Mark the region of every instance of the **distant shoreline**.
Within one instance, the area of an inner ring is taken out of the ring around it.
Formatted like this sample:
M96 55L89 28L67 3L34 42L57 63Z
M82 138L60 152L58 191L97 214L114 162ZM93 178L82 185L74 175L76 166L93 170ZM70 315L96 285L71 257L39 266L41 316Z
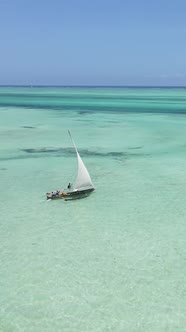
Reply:
M0 85L0 88L5 88L3 87L12 88L10 87L17 88L39 88L113 88L143 88L151 89L156 88L162 88L170 89L175 88L179 89L182 88L186 88L186 86L146 86L140 86L142 85L137 86L129 85L130 86L124 85L113 85L115 86L109 85Z

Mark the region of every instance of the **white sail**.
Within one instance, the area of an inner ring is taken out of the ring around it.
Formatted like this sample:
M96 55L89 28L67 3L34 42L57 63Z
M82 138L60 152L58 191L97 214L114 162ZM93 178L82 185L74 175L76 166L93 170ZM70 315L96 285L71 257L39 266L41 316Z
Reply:
M81 188L93 186L93 184L91 180L90 176L87 169L86 168L77 150L76 150L78 161L78 172L77 177L75 183L74 189L79 189Z
M78 172L77 177L75 183L74 190L77 190L81 188L92 187L93 187L93 184L87 169L86 168L79 154L76 146L74 142L70 133L69 131L69 134L71 138L73 144L77 155L78 163Z

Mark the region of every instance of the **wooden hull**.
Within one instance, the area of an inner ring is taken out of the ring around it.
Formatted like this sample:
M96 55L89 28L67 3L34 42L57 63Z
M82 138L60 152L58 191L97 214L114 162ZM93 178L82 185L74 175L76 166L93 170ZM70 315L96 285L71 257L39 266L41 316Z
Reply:
M91 188L87 189L68 192L60 192L57 194L54 192L48 193L46 194L47 200L49 200L64 199L65 201L70 200L75 200L85 198L89 196L95 189L94 188Z
M62 198L66 201L71 200L75 200L85 198L89 196L95 189L93 188L89 188L91 189L87 189L78 191L73 191L68 193L67 196L65 196Z

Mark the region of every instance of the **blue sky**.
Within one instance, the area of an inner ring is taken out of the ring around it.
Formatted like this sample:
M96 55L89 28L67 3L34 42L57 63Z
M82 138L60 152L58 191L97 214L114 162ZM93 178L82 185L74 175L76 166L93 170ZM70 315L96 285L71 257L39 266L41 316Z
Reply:
M186 85L186 0L180 0L84 0L0 0L0 85L4 84L81 85Z

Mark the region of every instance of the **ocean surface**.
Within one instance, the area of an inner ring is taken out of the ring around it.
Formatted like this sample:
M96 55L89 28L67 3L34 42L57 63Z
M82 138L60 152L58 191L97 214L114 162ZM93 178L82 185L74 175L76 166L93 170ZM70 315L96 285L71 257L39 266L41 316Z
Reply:
M146 88L26 87L0 87L0 287L0 332L7 332L149 332L186 332L186 88ZM93 180L96 190L89 198L70 202L59 201L46 201L45 192L63 188L71 181L75 181L77 162L75 153L67 131L69 129Z

